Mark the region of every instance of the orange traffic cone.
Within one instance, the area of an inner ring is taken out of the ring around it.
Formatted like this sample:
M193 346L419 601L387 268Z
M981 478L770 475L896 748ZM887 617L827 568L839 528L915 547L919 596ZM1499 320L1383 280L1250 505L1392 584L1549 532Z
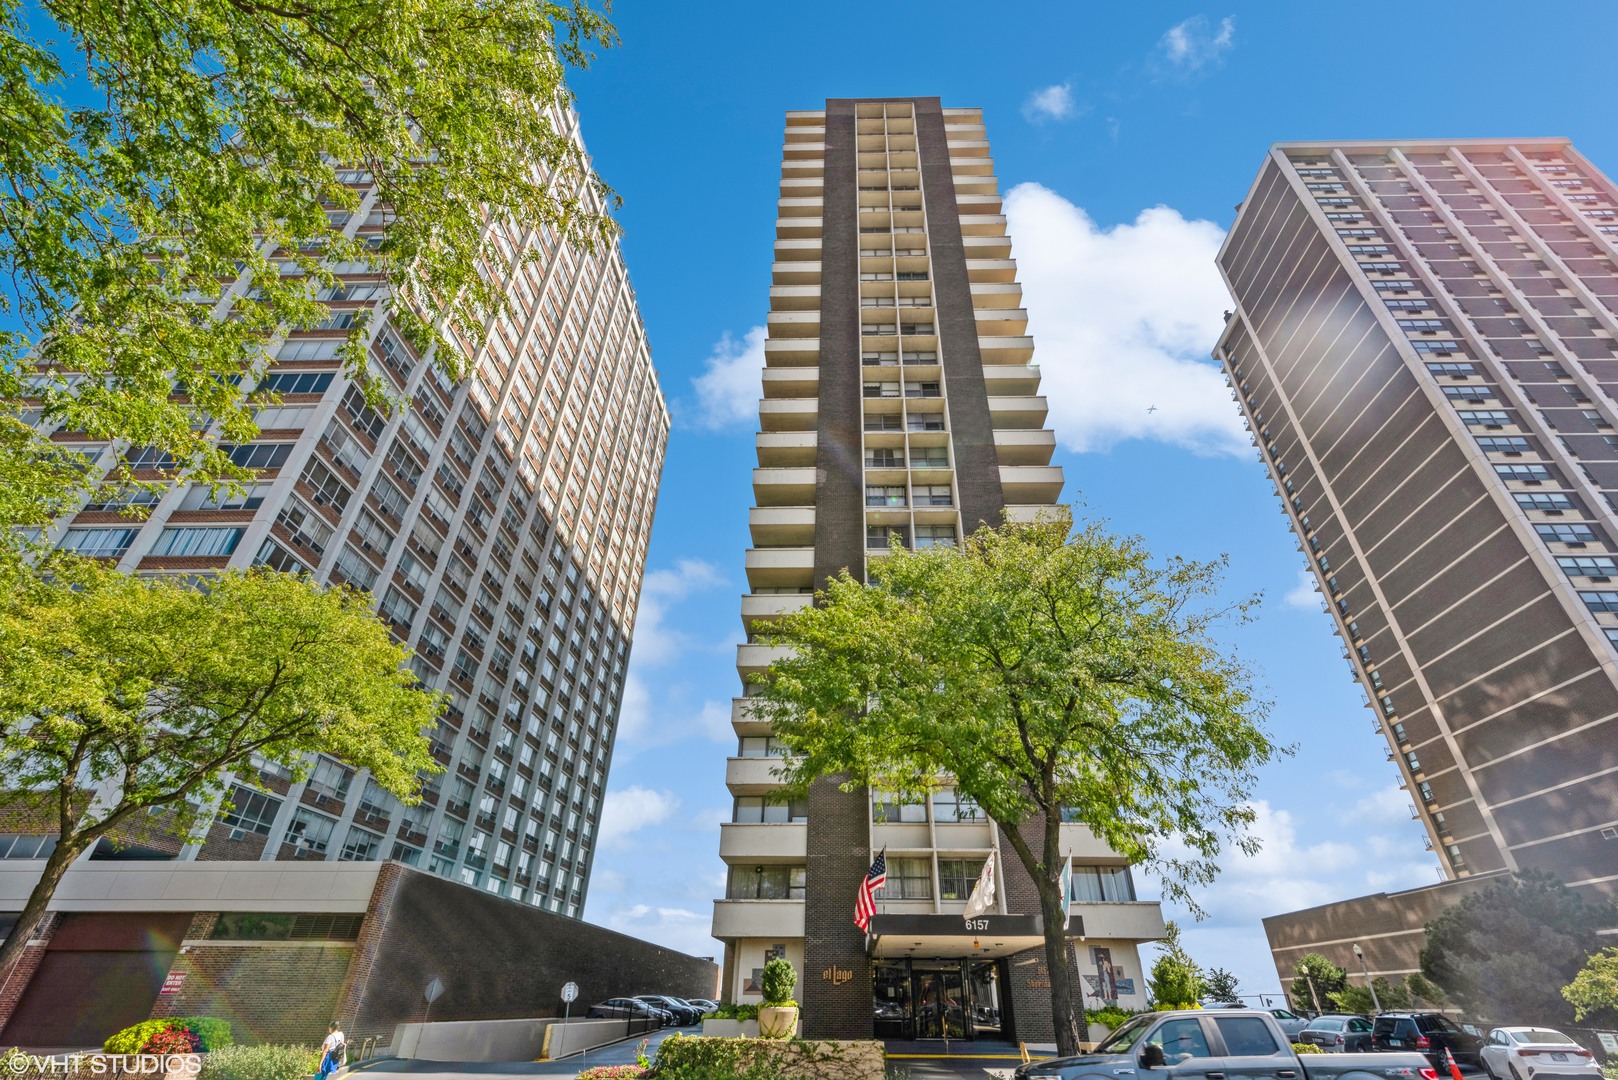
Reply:
M1450 1049L1446 1047L1445 1054L1449 1069L1453 1080L1464 1080L1462 1073Z

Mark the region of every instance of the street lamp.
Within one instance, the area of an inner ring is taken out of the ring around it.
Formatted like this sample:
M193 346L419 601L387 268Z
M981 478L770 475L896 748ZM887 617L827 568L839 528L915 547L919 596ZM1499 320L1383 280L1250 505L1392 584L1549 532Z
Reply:
M1376 1012L1380 1014L1381 1010L1380 1003L1377 995L1360 945L1356 941L1351 948L1361 967L1373 1000L1373 1006Z
M1298 974L1304 977L1309 988L1315 1011L1318 1016L1322 1011L1317 992L1311 974L1301 961L1297 967Z

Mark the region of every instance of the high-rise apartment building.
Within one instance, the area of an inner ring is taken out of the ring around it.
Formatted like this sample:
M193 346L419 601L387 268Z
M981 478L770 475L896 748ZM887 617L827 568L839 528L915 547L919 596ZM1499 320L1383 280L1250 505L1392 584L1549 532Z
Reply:
M548 227L511 223L494 226L499 244L512 257L506 289L510 304L478 341L462 341L473 374L458 386L417 355L388 318L387 288L363 261L334 267L342 283L322 296L333 309L325 329L287 334L262 385L280 396L281 404L258 411L258 439L230 451L233 461L259 469L257 482L242 494L213 496L206 487L179 483L160 496L139 493L146 520L127 517L128 497L91 502L55 527L54 542L134 572L195 574L263 564L370 591L397 638L414 648L417 675L453 700L431 743L446 772L430 780L421 805L402 808L367 777L334 759L319 758L305 783L266 773L268 793L237 785L231 813L216 822L202 847L167 844L170 857L206 860L393 860L573 917L583 907L669 423L623 259L616 243L585 252L561 242ZM338 348L361 312L372 315L366 334L372 365L407 408L378 413L340 370ZM52 436L106 467L121 458L156 480L171 463L143 448L92 444L67 431ZM344 226L354 236L380 235L385 212L365 172L344 175L363 200ZM14 823L0 839L0 857L29 858L45 842ZM557 108L552 122L582 149L576 114ZM229 289L214 315L223 319L251 288L244 279ZM576 194L600 208L599 196L586 185Z
M1217 260L1237 304L1217 349L1340 634L1445 878L1538 869L1590 894L1618 893L1618 329L1618 190L1565 140L1285 143L1272 148ZM1394 974L1412 969L1423 920L1401 925L1395 903L1366 923L1373 968ZM1320 918L1321 934L1270 927L1284 976L1311 941L1346 938L1352 911Z
M907 547L950 545L982 524L1029 519L1058 500L1063 482L1046 413L980 109L942 109L937 98L829 99L824 110L787 113L759 433L743 621L747 627L812 603L813 590L846 568L858 576L880 561L895 536ZM805 1035L1050 1039L1049 994L1033 886L990 822L951 788L913 805L885 793L815 785L806 801L781 801L770 729L750 714L745 690L775 657L768 646L742 644L737 663L744 690L732 712L739 745L726 770L735 812L720 836L728 890L715 905L713 932L725 945L722 994L729 1001L759 1001L758 975L770 955L784 955L800 971ZM1086 1001L1145 1005L1136 944L1162 934L1159 905L1137 901L1126 861L1075 824L1063 830L1075 861L1077 967ZM969 933L961 912L986 858L996 860L1002 888L982 932ZM853 922L855 897L875 852L887 851L887 879L868 938Z

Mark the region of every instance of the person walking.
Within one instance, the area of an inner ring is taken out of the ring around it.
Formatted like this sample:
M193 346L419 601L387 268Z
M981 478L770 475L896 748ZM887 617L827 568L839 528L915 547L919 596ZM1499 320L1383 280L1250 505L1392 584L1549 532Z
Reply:
M329 1032L321 1047L321 1058L316 1080L326 1080L346 1063L346 1038L338 1022L334 1020L329 1026Z

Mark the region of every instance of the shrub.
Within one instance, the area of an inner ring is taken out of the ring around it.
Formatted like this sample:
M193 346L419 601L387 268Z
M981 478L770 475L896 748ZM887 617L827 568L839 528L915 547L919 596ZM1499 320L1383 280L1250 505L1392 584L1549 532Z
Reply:
M151 1037L142 1049L143 1053L166 1055L191 1054L197 1052L198 1042L197 1036L185 1027L171 1025Z
M856 1044L822 1042L810 1040L763 1040L702 1037L676 1033L664 1040L658 1048L654 1074L658 1080L799 1080L806 1077L852 1075L853 1063L861 1052Z
M714 1011L704 1015L704 1019L739 1020L756 1020L759 1006L750 1004L722 1004Z
M577 1080L640 1080L647 1075L647 1068L637 1064L601 1066L586 1069L578 1074Z
M203 1056L201 1070L195 1080L308 1080L319 1066L319 1053L306 1047L268 1045L248 1046L228 1045Z
M189 1017L174 1021L190 1030L197 1038L199 1051L208 1052L234 1045L233 1035L229 1022L222 1019L209 1017Z
M206 1017L186 1017L147 1020L128 1027L108 1038L103 1048L106 1053L131 1055L146 1052L176 1053L207 1052L232 1045L234 1041L229 1023L222 1019ZM188 1049L175 1049L179 1045L173 1041L165 1042L161 1048L153 1045L153 1039L172 1030L188 1032Z
M109 1037L104 1044L105 1053L114 1054L132 1055L142 1052L151 1038L168 1028L172 1022L166 1019L143 1021L126 1028Z
M1086 1010L1086 1023L1098 1024L1114 1030L1136 1013L1116 1005L1109 1005L1098 1009L1092 1009Z
M797 981L796 971L784 957L777 956L768 961L762 970L761 984L765 1005L772 1006L791 1005L796 1003L791 998Z
M1296 1054L1319 1054L1325 1052L1318 1046L1311 1043L1303 1043L1293 1042L1292 1048Z

